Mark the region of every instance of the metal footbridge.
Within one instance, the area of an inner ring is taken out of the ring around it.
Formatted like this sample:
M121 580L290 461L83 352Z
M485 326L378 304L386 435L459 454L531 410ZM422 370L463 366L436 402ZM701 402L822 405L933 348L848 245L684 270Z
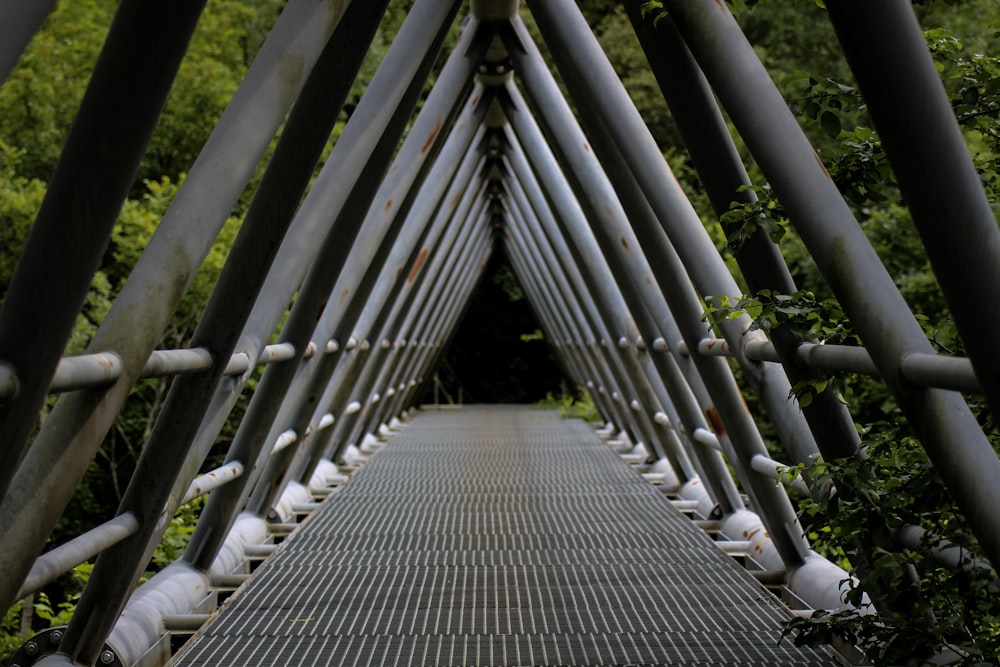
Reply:
M827 655L777 642L787 610L773 596L582 422L523 407L468 407L420 413L296 530L174 660L178 667L212 665L664 665L668 664L807 665L837 664Z
M739 243L734 264L721 256L576 5L570 0L416 0L345 126L330 139L389 0L289 0L82 355L63 355L205 1L122 0L0 309L0 605L6 611L87 562L94 566L67 625L27 631L12 664L27 665L588 665L588 664L828 664L832 654L776 643L785 617L842 609L881 614L880 601L846 594L864 586L871 560L888 549L920 553L949 571L970 568L970 552L903 521L878 544L858 539L852 564L862 581L814 551L797 516L798 498L837 493L843 478L817 483L784 471L819 459L852 461L852 474L870 474L853 417L832 391L798 404L792 385L823 382L827 369L881 378L977 540L974 569L1000 563L1000 459L966 401L981 395L986 411L1000 410L1000 232L908 0L826 1L827 9L969 357L938 355L728 9L720 0L663 0L666 17L643 16L641 0L622 2L716 213L757 200L730 128L737 132L864 346L826 345L788 331L752 329L747 313L705 322L706 303L737 303L744 292L797 290L781 251L761 228L722 227ZM587 392L600 415L603 441L587 425L520 408L419 409L488 263L499 252L511 267L570 385ZM64 511L139 383L171 377L114 516L95 516L78 536L49 542ZM186 348L163 348L162 335L249 182L253 195L210 299ZM54 0L9 0L0 7L0 82L6 79ZM204 499L184 554L140 584L156 547L183 506ZM234 408L242 418L219 463L210 457ZM836 647L843 660L863 660L852 645Z

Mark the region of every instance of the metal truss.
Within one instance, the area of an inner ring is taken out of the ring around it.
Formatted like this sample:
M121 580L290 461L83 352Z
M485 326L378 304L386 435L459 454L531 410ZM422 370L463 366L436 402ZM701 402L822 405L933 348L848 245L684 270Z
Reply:
M85 354L61 356L204 3L123 0L0 311L0 605L5 608L88 559L97 561L70 626L35 639L21 657L37 664L155 664L168 656L161 630L204 611L206 589L232 578L301 504L359 457L366 440L416 409L493 253L504 251L565 374L590 393L608 429L636 446L733 537L760 532L758 561L812 608L838 608L845 572L812 552L782 480L809 494L808 481L784 479L757 426L771 423L791 465L851 456L865 466L851 414L828 393L800 410L789 388L827 368L880 376L898 402L993 564L1000 562L1000 460L959 392L982 393L995 416L1000 405L1000 377L991 345L1000 335L1000 320L981 317L980 303L998 303L1000 252L1000 234L907 1L887 0L858 7L828 0L830 16L874 118L970 358L937 356L732 16L712 0L663 0L670 17L654 24L641 20L640 0L623 2L717 213L724 212L750 182L715 99L731 119L865 344L857 349L753 331L746 315L719 323L718 338L703 319L705 299L740 296L739 277L752 290L796 291L779 249L759 232L736 253L741 275L735 277L717 250L575 4L568 0L527 2L574 108L520 19L516 1L477 0L426 99L422 97L461 3L418 0L320 171L314 171L388 1L289 0ZM171 376L174 380L117 513L67 544L42 554L51 532L138 380ZM237 200L274 139L278 140L220 277L188 349L153 349ZM208 499L184 557L132 592L176 510L202 494ZM12 2L0 19L0 82L43 19L52 2ZM197 474L253 372L265 367L223 466L205 476ZM60 394L41 428L33 428L49 394ZM901 544L920 547L920 529L899 530ZM750 415L742 392L756 394L763 412ZM937 558L963 565L944 545Z

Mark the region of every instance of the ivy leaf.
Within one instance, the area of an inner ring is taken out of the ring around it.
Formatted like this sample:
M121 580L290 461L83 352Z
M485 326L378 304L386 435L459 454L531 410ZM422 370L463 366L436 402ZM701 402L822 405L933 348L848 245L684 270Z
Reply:
M826 111L821 114L820 120L821 126L824 132L830 136L836 138L841 133L841 122L839 116L830 111Z

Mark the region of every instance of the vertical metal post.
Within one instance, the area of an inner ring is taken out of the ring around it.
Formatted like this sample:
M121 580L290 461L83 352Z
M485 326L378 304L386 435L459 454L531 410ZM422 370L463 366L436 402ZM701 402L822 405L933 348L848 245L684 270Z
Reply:
M1000 230L945 91L910 2L894 0L872 4L835 0L827 6L831 21L866 102L914 222L995 419L1000 419L1000 359L996 353L996 342L1000 334L1000 321L992 304L1000 303Z
M140 1L130 0L119 6L37 216L0 310L0 360L17 372L19 388L16 396L0 404L0 498L8 489L46 396L57 364L83 304L93 276L105 252L116 218L134 177L205 1L193 0L151 7ZM15 572L6 568L0 576L0 604L5 608L20 581L8 592L7 577ZM47 10L48 5L41 1L35 11L19 7L29 21L38 9ZM52 286L45 294L45 308L38 306L41 285ZM21 20L16 17L5 17L1 23L13 29ZM7 48L0 33L0 48Z
M933 350L853 216L730 13L716 3L701 0L665 1L667 9L722 103L765 174L806 245L863 340L871 356L972 528L991 562L1000 563L1000 519L992 509L1000 504L1000 488L992 481L1000 478L1000 461L961 396L951 391L918 388L906 382L899 372L900 361L911 353L933 354Z

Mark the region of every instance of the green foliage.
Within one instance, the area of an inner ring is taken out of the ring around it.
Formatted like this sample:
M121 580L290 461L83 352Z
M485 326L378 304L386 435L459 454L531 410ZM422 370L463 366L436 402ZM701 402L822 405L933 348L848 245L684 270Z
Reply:
M541 409L558 410L563 419L579 419L589 422L595 422L600 420L600 415L594 405L590 395L587 391L581 389L575 395L571 393L562 393L557 395L550 392L540 401L536 402L535 406Z
M153 569L158 571L181 557L187 547L204 504L204 497L200 497L181 507L170 522L165 533L153 555L151 563Z
M25 156L26 150L13 148L0 138L0 249L0 303L5 295L16 268L16 263L22 252L33 222L45 194L45 183L41 180L20 175L21 163Z
M757 195L752 202L731 201L729 210L720 217L720 221L730 228L728 247L730 252L736 253L758 229L764 232L774 243L778 243L787 235L787 219L780 204L773 195L769 183L761 186L741 186L739 192L751 190Z
M860 608L833 613L821 612L788 622L784 635L794 634L796 644L823 644L838 636L860 647L875 665L917 664L950 649L960 654L952 664L995 664L1000 658L1000 583L992 569L985 567L978 544L961 512L956 509L940 477L901 417L865 427L862 435L870 469L862 472L854 459L815 463L809 470L817 488L828 489L826 495L801 502L800 513L804 525L824 525L827 529L810 534L817 548L849 550L857 540L874 545L864 580L865 592L883 603L877 615L862 607L861 589L854 585L848 597ZM966 567L957 571L944 567L928 555L928 549L944 542L962 549ZM922 549L915 551L899 547L892 533L905 525L917 525L926 531Z
M760 290L756 295L733 300L724 295L706 299L712 305L710 314L713 319L733 319L745 313L752 318L751 330L770 331L779 327L789 328L800 338L822 343L855 344L860 343L839 303L833 298L819 299L810 291L800 291L790 295L777 293L770 290Z
M21 634L21 620L23 601L18 601L5 612L0 623L0 664L9 664L10 660L23 642L29 637Z

